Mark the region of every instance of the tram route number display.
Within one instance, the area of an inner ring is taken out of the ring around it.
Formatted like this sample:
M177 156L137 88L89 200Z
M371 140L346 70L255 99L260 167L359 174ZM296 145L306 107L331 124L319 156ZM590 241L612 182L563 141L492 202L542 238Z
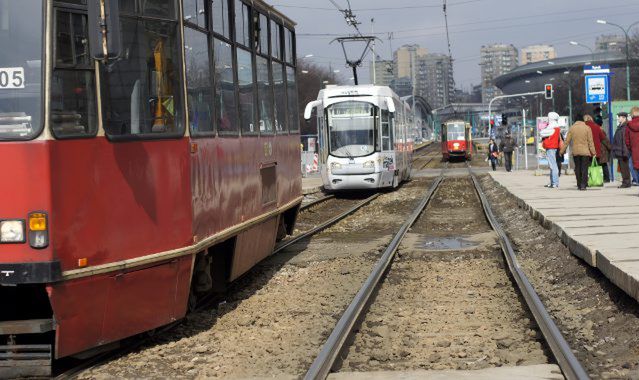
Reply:
M16 67L12 68L0 68L0 89L25 89L25 80L24 69L20 67Z

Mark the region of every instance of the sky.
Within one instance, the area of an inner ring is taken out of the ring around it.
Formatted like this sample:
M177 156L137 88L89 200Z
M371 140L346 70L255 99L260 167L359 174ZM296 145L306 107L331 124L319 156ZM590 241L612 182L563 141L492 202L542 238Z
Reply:
M534 44L552 44L560 57L588 53L588 49L568 44L573 40L593 47L597 36L603 34L622 34L621 30L613 26L596 24L596 19L604 19L626 27L639 20L639 0L448 0L448 18L456 86L468 91L471 85L480 83L479 55L481 46L496 43L512 44L519 48ZM376 34L382 41L377 43L375 51L384 59L389 59L393 50L405 44L418 44L434 53L447 53L445 24L442 6L444 0L350 0L350 4L357 19L362 24L358 26L364 35L371 34L373 27ZM343 16L329 0L266 0L273 6L297 22L297 57L314 56L306 59L317 64L330 65L347 79L352 76L345 64L341 47L338 42L330 43L335 37L352 34L355 30L347 24ZM369 83L370 53L359 72L360 83ZM334 0L342 9L347 8L347 0ZM361 47L355 46L352 53L361 55ZM388 41L388 34L392 32L394 40Z

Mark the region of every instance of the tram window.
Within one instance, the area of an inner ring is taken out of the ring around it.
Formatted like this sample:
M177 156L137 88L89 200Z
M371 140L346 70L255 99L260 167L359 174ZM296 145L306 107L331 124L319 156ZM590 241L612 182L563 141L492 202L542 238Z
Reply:
M195 136L205 134L211 135L214 131L214 127L212 121L212 109L213 103L208 43L208 39L206 34L187 27L184 29L185 49L185 62L187 81L188 110L191 133Z
M197 26L206 30L207 26L206 22L205 1L207 0L184 0L183 11L184 17L184 21Z
M265 15L256 13L259 17L256 17L256 23L255 28L256 32L256 50L259 54L268 55L269 52L268 47L269 40L268 25L268 20Z
M177 22L137 17L122 16L120 20L122 39L122 54L119 60L115 61L102 71L105 95L105 131L111 137L144 135L151 138L163 138L183 135L182 95L180 53ZM143 11L149 15L149 6L158 2L147 1Z
M55 39L56 55L51 87L51 125L53 133L57 138L92 136L97 133L97 109L94 76L94 70L89 57L87 14L66 12L60 10L56 12Z
M277 59L282 59L281 42L281 27L276 21L271 21L271 56Z
M388 151L392 150L391 131L391 121L390 112L387 110L381 110L381 127L382 151Z
M277 133L283 132L287 130L286 103L286 89L283 65L280 63L273 61L273 79L275 103L275 125Z
M250 7L239 0L235 0L235 41L247 47L251 47L250 30Z
M225 38L230 39L229 7L228 2L230 0L213 0L212 5L213 31L218 34L225 37Z
M258 93L258 107L260 132L265 133L273 133L273 120L274 116L273 105L273 87L270 80L269 69L269 60L257 55L256 62Z
M237 71L239 94L240 116L240 123L242 127L242 132L249 134L258 132L254 119L254 86L253 73L252 56L250 52L237 48Z
M286 62L290 64L294 64L294 55L293 38L293 34L291 30L285 28L284 30L285 40L285 46Z
M174 0L136 0L139 4L141 11L142 15L148 17L168 19L176 19L176 5ZM120 0L121 2L124 1L131 1L129 0Z
M214 109L216 126L219 134L232 134L237 133L238 129L237 114L237 103L235 93L234 74L233 51L231 45L223 41L215 39L214 41L215 97Z
M299 121L299 117L297 89L295 69L291 67L286 67L287 77L287 90L288 108L289 124L289 128L291 132L295 132L299 131L300 122Z

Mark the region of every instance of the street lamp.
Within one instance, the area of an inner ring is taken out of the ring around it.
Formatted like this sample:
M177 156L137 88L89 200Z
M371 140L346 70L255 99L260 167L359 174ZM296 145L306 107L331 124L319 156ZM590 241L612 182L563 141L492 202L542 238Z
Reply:
M639 25L639 21L632 24L626 28L620 25L600 19L600 20L595 21L599 24L607 25L611 25L617 27L622 30L625 36L626 42L626 48L625 46L626 54L626 78L627 100L629 101L631 100L630 89L630 46L629 48L630 42L629 32L634 25Z
M575 41L570 41L569 44L575 46L579 46L584 48L590 51L591 53L591 58L593 64L595 60L595 53L593 49L586 45Z

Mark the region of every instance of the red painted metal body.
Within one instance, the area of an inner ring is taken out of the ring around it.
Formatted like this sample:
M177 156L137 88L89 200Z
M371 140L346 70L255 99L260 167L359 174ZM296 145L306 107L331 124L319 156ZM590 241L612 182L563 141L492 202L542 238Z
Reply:
M471 160L473 155L472 132L470 124L460 121L455 120L442 124L441 133L441 147L443 159L447 161L453 158L461 158L467 160Z
M49 214L50 242L48 249L33 250L28 244L0 244L1 263L59 261L63 272L81 269L79 260L85 259L89 268L186 248L230 228L237 228L232 278L239 276L272 252L282 206L301 201L299 134L277 136L192 139L187 137L172 140L112 142L104 137L63 141L2 142L0 160L11 163L0 178L2 217L27 219L28 213L37 209ZM56 357L60 358L161 326L183 317L186 313L195 253L189 251L166 260L158 260L148 264L60 281L46 285L56 324ZM260 169L266 165L276 166L276 201L263 205ZM275 212L261 222L243 227L242 223ZM254 247L254 239L260 239L260 247Z

